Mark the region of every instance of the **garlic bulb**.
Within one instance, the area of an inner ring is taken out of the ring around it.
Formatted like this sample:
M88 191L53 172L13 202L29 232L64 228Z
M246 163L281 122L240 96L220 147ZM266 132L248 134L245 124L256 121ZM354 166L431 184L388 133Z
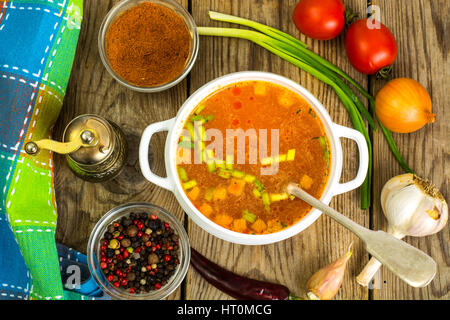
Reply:
M388 232L397 235L399 239L407 235L419 237L430 235L439 232L446 225L448 218L448 209L447 204L441 193L430 183L418 177L411 174L405 174L393 178L386 183L381 193L381 201L382 209L389 223L389 227Z
M448 218L448 207L446 202L441 193L431 183L412 174L403 174L390 179L383 188L381 194L381 204L383 212L388 221L388 228L387 232L400 239L406 236L422 237L437 233L446 225ZM367 286L382 264L373 257L363 270L357 277L357 282L363 286Z

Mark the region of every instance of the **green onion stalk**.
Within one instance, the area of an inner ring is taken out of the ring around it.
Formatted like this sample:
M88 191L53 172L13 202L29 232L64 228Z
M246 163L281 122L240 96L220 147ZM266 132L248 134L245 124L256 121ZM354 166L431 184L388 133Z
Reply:
M327 60L323 58L307 48L307 44L290 35L272 27L243 18L211 11L209 13L210 18L217 21L228 22L250 27L263 33L275 39L280 40L290 45L304 54L342 77L350 83L364 96L369 99L373 99L373 97L352 78L339 68Z
M374 112L375 102L374 98L346 73L333 64L308 49L306 44L288 34L276 29L250 20L215 12L209 12L211 19L226 22L234 23L253 28L258 31L230 28L197 27L199 35L210 36L232 37L249 40L305 71L332 87L342 102L349 114L353 127L363 134L368 145L369 153L369 167L366 179L361 187L361 208L365 209L369 208L371 203L372 155L372 146L369 134L364 123L362 116L366 119L370 127L377 131L377 128L373 117L350 87L344 81L344 80L351 84L358 92L368 99L373 112ZM378 123L396 159L405 171L412 172L401 155L394 141L391 133L380 123Z

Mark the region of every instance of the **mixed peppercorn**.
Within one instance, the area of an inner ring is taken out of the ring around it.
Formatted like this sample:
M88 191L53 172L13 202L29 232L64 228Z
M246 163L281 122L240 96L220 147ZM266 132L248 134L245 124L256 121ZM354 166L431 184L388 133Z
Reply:
M179 264L179 253L178 236L166 221L165 223L155 215L143 213L132 213L127 217L123 217L109 225L101 241L100 254L100 267L107 279L114 287L126 290L132 294L147 293L154 290L158 290L167 283Z

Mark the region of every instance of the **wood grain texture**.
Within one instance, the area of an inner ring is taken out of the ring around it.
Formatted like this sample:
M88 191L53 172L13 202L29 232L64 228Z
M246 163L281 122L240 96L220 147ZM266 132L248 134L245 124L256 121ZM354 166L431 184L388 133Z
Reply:
M187 96L187 79L177 86L162 93L154 94L146 94L134 92L123 87L111 77L102 64L97 50L97 36L102 21L109 10L117 1L106 1L86 0L84 4L84 15L75 60L62 111L55 129L55 138L60 138L67 123L77 115L90 113L97 114L114 122L122 128L127 137L129 146L129 157L124 171L114 180L99 184L84 182L73 175L62 156L55 156L55 184L58 207L58 225L55 240L85 253L89 235L95 224L106 212L119 205L130 202L149 202L163 207L181 220L184 220L184 213L171 193L160 188L145 180L140 171L138 160L138 147L141 135L146 126L152 123L169 119L174 117ZM163 153L165 142L165 134L161 133L154 136L151 143L151 154L152 170L157 174L165 176ZM180 289L170 297L180 298ZM181 1L187 8L187 1Z
M437 116L436 122L412 134L395 134L394 138L407 161L417 175L433 181L447 200L449 193L449 178L450 168L448 164L450 147L448 113L450 79L448 75L450 70L449 51L449 39L450 23L447 17L450 13L450 3L444 0L438 1L408 1L406 6L404 1L378 0L373 3L379 6L382 22L392 31L398 42L398 57L393 69L393 77L408 77L419 81L430 93L433 103L433 111ZM439 234L423 238L405 237L406 241L431 255L438 264L438 274L432 283L426 288L416 289L408 286L384 268L375 279L373 294L373 299L449 299L450 279L449 230L448 224ZM386 221L382 213L378 196L384 184L393 176L403 173L390 152L380 132L374 135L374 164L375 168L374 185L375 200L373 222L374 228L386 230ZM371 88L374 94L384 85L385 81L373 79Z
M148 124L173 118L187 97L204 84L220 76L237 71L254 70L273 72L296 81L309 90L321 101L336 123L352 127L347 113L332 89L313 77L265 50L244 40L224 38L201 37L198 61L188 78L174 88L158 94L145 94L133 92L121 86L108 74L99 57L97 47L98 30L105 15L117 0L110 1L84 0L84 17L74 64L61 115L54 131L56 138L60 138L65 125L78 114L93 113L108 118L121 126L128 138L130 147L129 158L126 168L118 178L103 184L87 183L73 176L62 156L55 156L55 184L58 207L58 224L56 240L84 252L90 232L101 216L115 206L132 201L143 201L160 205L184 221L186 216L172 194L146 181L140 173L137 150L141 134ZM282 283L299 296L308 278L318 269L336 259L346 250L350 242L354 241L354 254L350 261L342 288L335 299L449 299L449 227L437 235L423 239L407 238L407 241L431 254L439 265L439 274L429 287L422 289L412 289L392 275L389 271L383 270L376 286L381 289L371 290L357 285L355 278L369 258L358 238L323 215L309 228L291 239L267 246L240 246L223 241L203 231L188 218L185 222L193 247L215 262L242 275ZM403 154L419 175L431 179L447 197L449 168L444 165L449 158L448 125L446 121L445 107L449 102L445 91L449 88L448 72L450 68L448 59L449 5L447 0L428 1L422 0L409 1L407 6L400 0L381 0L373 2L381 7L382 20L393 32L399 43L399 57L394 66L394 75L415 78L427 88L432 96L437 123L411 135L394 135ZM237 15L270 25L300 38L314 51L346 71L363 86L375 92L385 83L357 73L349 64L345 54L343 35L332 41L315 41L300 35L291 20L291 15L297 0L179 0L185 7L189 7L198 26L230 26L232 25L210 21L207 12L211 10ZM330 205L363 226L377 229L386 227L378 199L381 188L389 178L401 172L380 133L374 133L374 207L371 212L359 210L359 190L335 197ZM204 281L191 267L182 287L168 298L172 299L231 299ZM356 145L343 139L344 158L342 182L354 178L358 164ZM152 139L150 156L153 172L165 176L163 153L166 134L158 134ZM366 1L347 0L345 5L365 17Z
M254 278L282 283L290 288L296 295L304 293L302 289L308 279L316 270L336 259L346 250L351 241L355 241L355 254L351 261L341 290L336 299L368 299L368 290L357 285L354 279L355 274L362 264L367 261L367 256L358 240L349 232L326 217L321 217L317 222L297 236L276 244L261 246L245 246L232 244L213 237L189 221L189 233L192 245L208 258L230 270ZM267 71L279 74L298 82L312 92L325 105L335 123L351 126L347 113L332 89L321 82L278 57L259 47L244 40L204 37L201 41L199 59L191 74L191 93L205 83L217 77L233 72L249 70ZM210 21L207 11L212 10L248 18L277 28L294 35L307 42L311 49L343 68L365 87L367 78L358 74L351 68L346 60L342 37L332 41L323 42L307 39L299 34L291 20L291 15L297 1L279 1L275 0L253 1L211 1L200 0L192 2L193 16L199 26L237 26ZM186 299L228 299L229 297L212 287L191 269L187 275ZM369 213L359 209L359 192L355 191L337 197L332 201L331 205L362 225L369 226ZM347 181L354 177L357 165L357 150L351 142L343 141L345 158L343 180ZM359 1L351 1L351 8L364 14L365 6Z

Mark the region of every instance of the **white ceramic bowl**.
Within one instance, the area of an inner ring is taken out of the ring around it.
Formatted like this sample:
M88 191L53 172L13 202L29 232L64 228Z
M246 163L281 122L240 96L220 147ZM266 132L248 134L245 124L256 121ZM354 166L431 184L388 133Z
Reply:
M213 92L234 83L244 81L265 81L281 85L301 95L316 112L323 124L330 142L331 154L331 164L329 180L320 201L328 204L333 196L347 192L358 187L364 182L368 168L368 151L367 144L363 135L355 130L333 123L327 111L322 105L308 90L296 83L284 77L270 73L249 71L230 74L213 80L199 89L185 101L175 118L165 121L152 124L147 127L142 136L139 149L139 157L141 170L145 178L157 185L173 192L181 206L195 223L208 232L220 238L234 243L252 245L262 245L277 242L293 236L310 226L322 214L318 209L312 209L307 216L294 225L276 233L261 235L253 235L234 232L218 225L203 215L190 201L183 190L177 174L176 161L176 153L178 141L185 123L197 105ZM342 149L340 141L342 137L354 140L357 144L359 152L359 167L356 177L351 181L344 183L339 182L342 170ZM162 131L168 131L165 149L165 165L167 174L166 178L155 175L150 168L148 158L148 150L152 135Z

